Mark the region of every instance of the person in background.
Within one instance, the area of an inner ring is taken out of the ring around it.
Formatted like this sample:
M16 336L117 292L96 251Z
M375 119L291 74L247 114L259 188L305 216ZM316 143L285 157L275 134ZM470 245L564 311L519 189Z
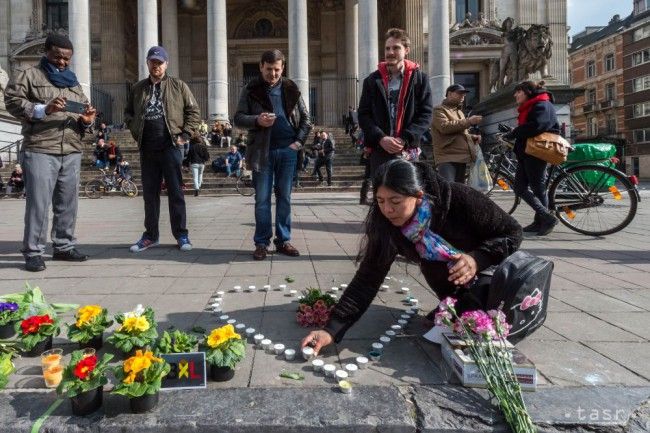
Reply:
M243 158L241 154L238 150L237 146L233 145L229 147L229 152L225 156L225 164L224 169L226 173L226 177L229 177L233 175L238 178L241 174L241 170L243 165Z
M195 197L199 195L202 184L204 168L205 168L205 163L210 160L210 156L207 147L206 147L200 134L197 134L192 136L187 156L187 160L191 168L193 174L194 192Z

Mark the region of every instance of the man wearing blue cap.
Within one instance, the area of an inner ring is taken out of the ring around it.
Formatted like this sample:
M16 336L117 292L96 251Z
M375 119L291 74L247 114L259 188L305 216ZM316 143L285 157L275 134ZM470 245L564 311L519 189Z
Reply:
M163 178L167 187L171 228L180 250L187 251L192 249L186 226L186 210L182 184L182 172L183 146L194 132L198 132L200 124L200 111L197 103L187 84L177 78L166 75L168 63L168 54L162 46L155 46L148 49L147 62L149 77L136 83L131 89L125 110L125 121L140 149L142 183L145 208L145 230L140 240L130 247L131 252L140 252L159 244L159 226L161 182Z

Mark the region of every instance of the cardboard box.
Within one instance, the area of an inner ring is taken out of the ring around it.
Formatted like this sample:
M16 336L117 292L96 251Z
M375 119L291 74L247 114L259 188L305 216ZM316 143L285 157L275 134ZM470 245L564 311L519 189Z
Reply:
M460 337L452 333L443 334L444 339L441 347L443 358L459 378L464 386L486 388L486 383L478 368L469 355L463 353L466 346ZM522 353L511 344L507 342L507 346L513 356L513 365L515 374L521 386L522 390L529 391L535 391L537 383L537 373L535 365Z

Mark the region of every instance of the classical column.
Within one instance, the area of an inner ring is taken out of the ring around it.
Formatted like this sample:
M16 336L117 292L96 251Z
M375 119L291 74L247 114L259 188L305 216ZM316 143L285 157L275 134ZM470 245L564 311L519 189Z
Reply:
M70 67L72 71L76 74L78 80L81 85L85 95L90 99L91 95L90 87L91 79L90 37L89 22L89 0L77 0L68 3L68 17L69 23L74 24L69 26L69 36L74 49Z
M125 67L125 37L123 37L125 28L123 4L122 0L101 0L101 18L104 23L111 23L109 30L104 29L101 33L101 54L103 59L109 59L109 61L104 61L99 69L102 83L118 83L124 81ZM122 101L117 98L114 101L114 113L121 112L124 108L120 106ZM94 78L96 82L100 81L99 77L95 74Z
M11 30L10 35L10 42L13 44L20 44L25 42L25 38L31 30L30 21L32 16L33 6L31 1L19 0L10 0L10 15L7 16L11 18L11 20L4 18L6 24L10 25Z
M410 0L405 2L405 6L403 10L404 15L405 29L408 33L411 41L410 53L407 58L420 64L423 65L424 59L424 33L423 0Z
M295 82L299 89L306 106L310 108L309 99L309 68L308 45L308 33L307 29L308 21L306 0L288 0L288 44L289 48L288 59L288 76Z
M207 23L208 47L208 113L205 113L205 118L213 120L228 120L228 75L227 52L227 37L226 0L208 0Z
M358 50L359 88L362 89L363 80L371 73L376 70L379 61L378 48L379 41L378 38L378 23L377 0L359 0L358 22L359 36L358 40L359 44Z
M162 20L161 25L162 29L162 45L166 50L169 56L169 63L167 71L171 75L175 77L179 76L178 34L178 25L177 0L162 0L161 5Z
M547 9L548 23L553 43L552 52L552 56L549 62L549 74L561 84L570 84L569 71L568 46L566 25L567 21L567 0L549 0L547 3Z
M359 77L358 58L359 31L358 26L358 5L357 0L345 0L345 38L346 42L345 46L346 58L346 75L351 84L348 87L348 105L356 106L357 100L356 93L357 85L351 78L362 79Z
M428 27L429 33L428 50L429 78L432 89L433 103L437 106L444 98L446 89L450 84L451 79L450 74L449 20L449 7L447 1L435 0L429 0L429 20Z
M158 45L158 23L157 0L138 0L138 54L139 78L143 79L149 76L146 60L147 51L153 46Z

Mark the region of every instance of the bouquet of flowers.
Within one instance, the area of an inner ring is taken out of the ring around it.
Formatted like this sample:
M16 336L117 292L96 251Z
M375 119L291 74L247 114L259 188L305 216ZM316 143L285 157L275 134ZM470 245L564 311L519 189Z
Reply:
M105 329L112 325L114 321L107 319L107 310L98 305L86 305L78 309L75 318L75 324L68 325L68 337L71 341L79 343L89 343L93 338L101 337Z
M6 325L16 321L20 319L20 314L19 307L18 303L14 302L0 302L0 326Z
M141 397L145 395L155 395L160 389L162 380L169 372L172 367L161 358L155 357L151 351L147 351L137 350L135 355L125 360L122 366L116 367L114 371L118 382L113 393L133 398Z
M150 307L144 308L139 303L134 311L129 312L116 315L115 319L121 326L106 340L125 353L131 352L134 348L141 348L153 345L158 336L153 310Z
M330 294L322 293L319 289L309 288L303 294L299 301L299 307L296 319L300 326L307 327L317 326L322 327L326 325L329 320L330 314L336 301Z
M113 358L113 354L104 354L100 361L96 355L84 356L83 351L77 350L72 353L70 362L63 372L62 379L56 390L59 395L70 397L74 397L82 393L96 389L105 385L108 381L105 373L108 368L109 361Z
M60 330L59 328L58 319L52 317L48 314L38 315L30 316L23 320L15 323L15 327L25 351L30 351L38 344L54 336L59 334Z
M458 316L455 309L456 299L452 298L446 298L441 302L435 315L435 322L437 326L446 325L452 328L455 333L459 335L467 346L471 357L476 364L486 382L489 393L495 398L509 425L514 433L535 433L536 429L528 413L522 394L521 388L513 369L512 360L512 355L507 348L506 340L511 326L506 321L505 314L500 310L491 310L487 312L478 310L465 312Z
M46 314L55 319L57 315L78 307L76 304L51 303L47 303L42 292L39 287L32 287L26 282L26 292L10 294L0 296L0 301L7 303L16 303L19 307L19 318L25 318L29 316L42 315Z
M171 333L164 331L163 335L158 342L157 347L160 353L185 353L194 351L196 349L198 342L198 338L195 336L184 332L180 330L175 330Z
M210 334L204 338L204 345L207 346L206 355L206 362L212 366L221 367L226 367L232 369L245 357L245 343L239 334L235 332L234 328L230 323L219 328L212 330Z
M12 359L16 354L18 347L18 343L2 340L0 340L0 390L4 389L7 385L9 376L15 371L15 367L12 361Z

